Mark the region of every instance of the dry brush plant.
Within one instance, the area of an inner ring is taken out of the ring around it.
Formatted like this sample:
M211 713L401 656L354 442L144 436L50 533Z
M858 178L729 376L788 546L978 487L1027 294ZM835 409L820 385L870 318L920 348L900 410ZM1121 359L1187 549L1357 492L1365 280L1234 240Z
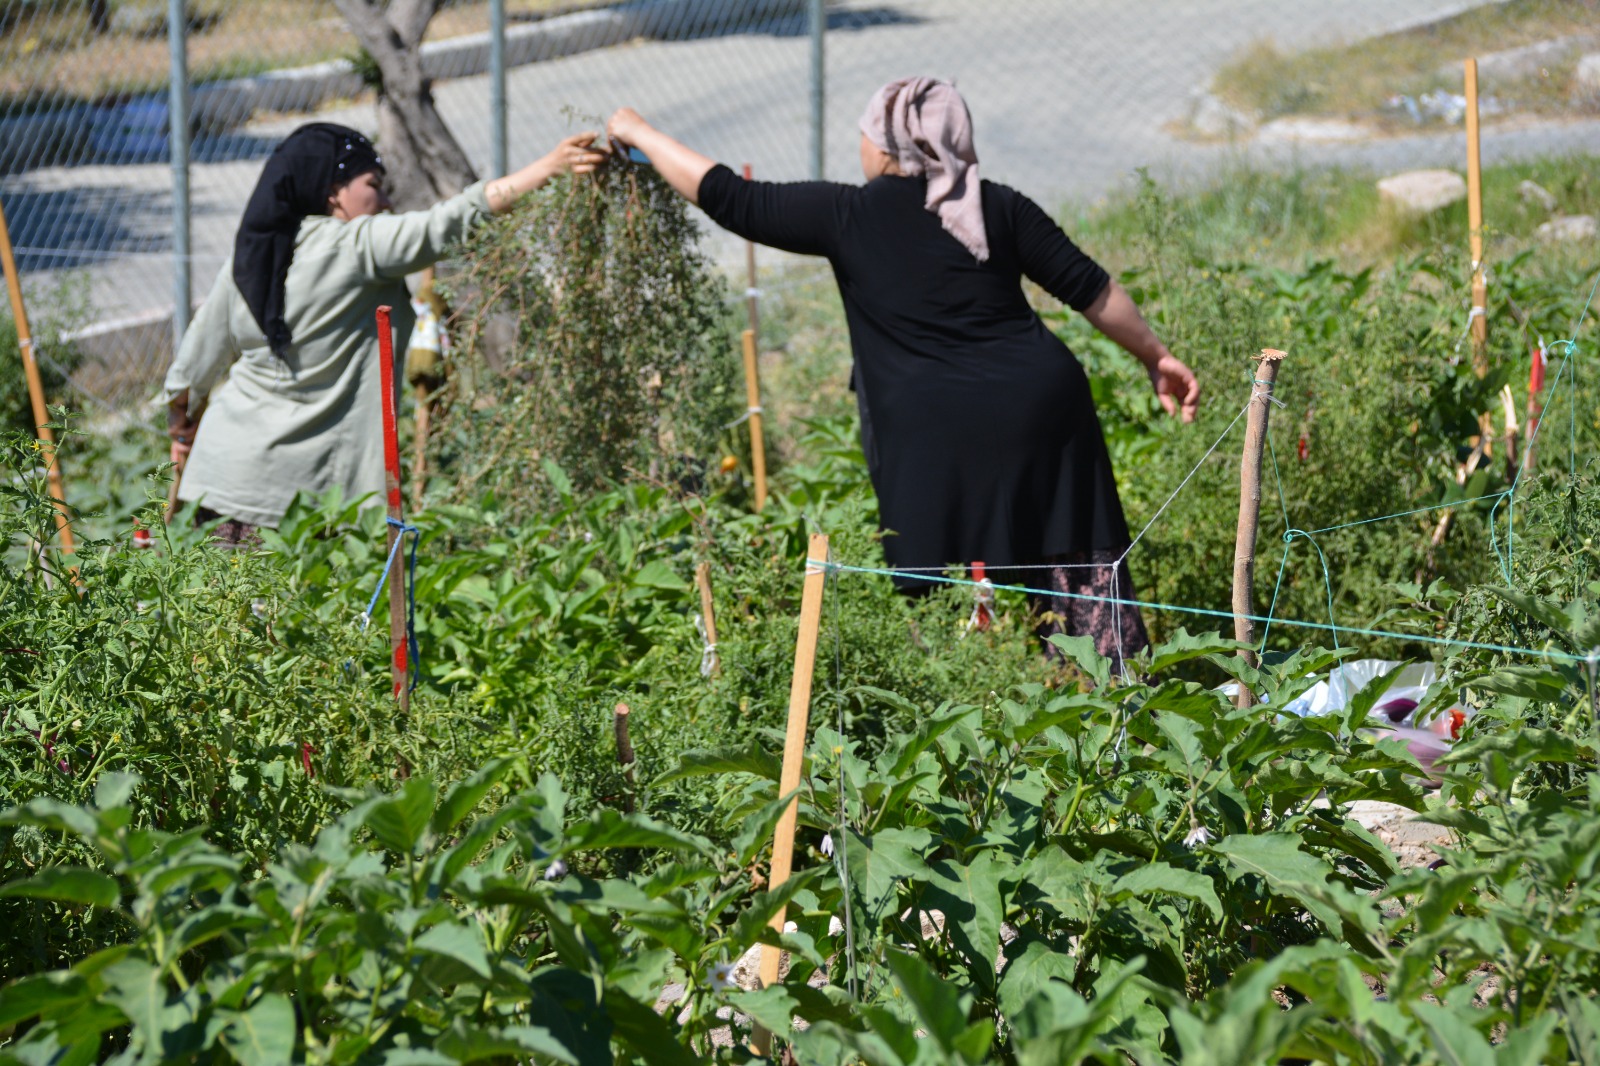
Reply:
M451 279L458 343L434 449L449 499L467 503L491 491L514 520L540 509L556 497L547 468L553 462L581 493L627 480L694 481L735 410L735 368L724 284L698 245L699 234L685 204L651 169L620 162L594 175L560 179L513 213L481 229L464 249L462 269ZM510 325L514 340L499 352L489 339Z

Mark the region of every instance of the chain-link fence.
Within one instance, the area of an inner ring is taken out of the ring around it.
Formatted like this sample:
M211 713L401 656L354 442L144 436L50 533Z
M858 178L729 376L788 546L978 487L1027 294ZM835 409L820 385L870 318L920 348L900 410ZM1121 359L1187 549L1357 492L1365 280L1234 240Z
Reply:
M1102 197L1142 166L1169 177L1205 172L1243 148L1260 158L1386 166L1459 160L1459 133L1355 140L1332 134L1233 136L1249 119L1207 91L1220 67L1267 39L1287 50L1363 37L1476 6L1447 0L858 0L586 0L464 0L445 4L431 24L423 58L441 111L479 172L527 163L572 129L589 126L624 103L706 153L777 180L812 176L818 160L829 179L857 177L855 119L871 91L890 77L921 72L955 79L972 106L985 176L1016 185L1051 207ZM76 382L89 399L114 409L153 395L171 351L177 291L202 298L229 252L236 223L266 154L309 113L375 132L375 108L360 73L357 43L331 0L0 0L0 193L31 298L68 302L86 360ZM188 138L169 135L174 63L187 67ZM504 7L503 81L493 76L495 9ZM714 237L713 249L735 263L733 242ZM504 100L505 141L499 142L495 103ZM1600 147L1592 122L1575 136ZM169 33L175 10L183 32Z

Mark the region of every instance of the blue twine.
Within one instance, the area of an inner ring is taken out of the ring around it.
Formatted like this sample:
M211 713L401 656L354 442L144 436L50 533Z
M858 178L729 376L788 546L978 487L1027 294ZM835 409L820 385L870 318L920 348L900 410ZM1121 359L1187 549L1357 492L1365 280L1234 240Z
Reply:
M1392 639L1456 648L1482 650L1566 662L1587 663L1590 657L1549 649L1535 649L1481 642L1456 640L1419 634L1313 622L1304 620L1278 619L1277 624L1352 635ZM1125 598L1066 592L1058 589L1044 589L1018 585L991 585L996 590L1020 592L1037 596L1085 600L1153 610L1229 619L1243 617L1251 621L1264 623L1271 620L1259 615L1236 616L1233 612ZM807 558L804 566L824 570L913 579L958 586L977 588L979 583L969 579L882 568L855 566Z
M406 626L410 668L409 690L414 690L418 683L420 672L420 648L416 635L415 619L416 611L416 583L415 578L418 543L420 539L420 528L386 515L387 525L398 530L399 534L390 549L378 584L362 617L362 629L366 629L370 624L371 617L384 588L397 554L409 533L411 539L407 577L407 601Z

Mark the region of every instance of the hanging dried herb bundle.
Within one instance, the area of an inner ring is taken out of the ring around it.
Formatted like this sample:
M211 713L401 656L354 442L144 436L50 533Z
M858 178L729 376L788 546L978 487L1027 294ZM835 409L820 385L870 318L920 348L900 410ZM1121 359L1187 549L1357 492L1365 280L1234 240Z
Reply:
M724 283L699 248L699 232L684 203L650 168L618 162L593 175L560 179L533 195L519 209L481 229L462 252L462 269L450 282L456 308L454 366L433 450L450 499L474 502L490 489L513 515L552 502L546 461L554 462L581 492L628 480L694 480L735 411L736 373Z

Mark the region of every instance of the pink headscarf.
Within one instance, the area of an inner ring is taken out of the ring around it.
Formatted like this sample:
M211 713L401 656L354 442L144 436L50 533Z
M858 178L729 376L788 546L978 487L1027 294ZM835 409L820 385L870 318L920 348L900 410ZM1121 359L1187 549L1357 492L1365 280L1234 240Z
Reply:
M896 162L905 176L927 176L925 207L938 215L942 226L966 247L981 263L989 259L989 247L982 209L980 184L969 109L952 84L925 77L910 77L890 82L875 93L859 123L862 133Z

